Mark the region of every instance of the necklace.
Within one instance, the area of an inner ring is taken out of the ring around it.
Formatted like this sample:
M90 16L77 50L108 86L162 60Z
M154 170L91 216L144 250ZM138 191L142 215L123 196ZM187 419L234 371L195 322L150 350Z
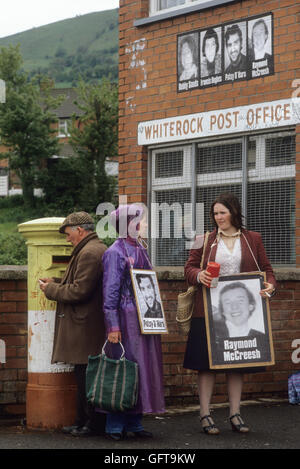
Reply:
M241 231L239 230L236 232L232 234L228 234L222 230L218 230L218 234L220 234L224 236L229 238L234 237L239 237L241 235Z
M224 243L231 253L233 251L235 243L236 240L239 239L240 235L241 235L241 231L239 229L236 233L230 234L228 234L224 232L221 230L218 231L218 236L222 239Z

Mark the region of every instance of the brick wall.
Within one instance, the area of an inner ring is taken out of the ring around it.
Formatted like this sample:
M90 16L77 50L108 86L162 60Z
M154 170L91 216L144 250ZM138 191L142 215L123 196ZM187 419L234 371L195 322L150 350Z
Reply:
M299 363L292 363L292 353L298 349L292 348L292 342L296 339L300 339L300 276L296 269L293 275L276 271L276 276L279 281L277 295L270 301L270 306L275 355L275 366L267 367L264 372L245 375L245 383L243 389L243 399L272 398L287 398L287 383L289 375L300 369L300 346L297 355ZM168 322L169 335L163 338L163 353L164 367L165 393L168 405L193 404L198 403L197 390L197 373L189 370L184 370L182 366L186 340L178 331L175 319L177 293L184 290L185 286L184 281L160 280L160 287ZM225 375L218 372L213 402L227 402L227 396ZM294 280L283 280L286 278L294 278Z
M299 96L298 87L300 42L299 14L300 6L292 0L242 0L213 8L136 26L135 21L148 16L148 0L120 0L120 45L119 90L120 111L119 128L119 194L126 195L129 202L141 201L147 203L147 180L148 148L138 145L137 127L139 123L149 121L267 102ZM177 35L251 17L273 12L274 30L274 56L275 74L270 76L177 93ZM299 364L292 364L292 341L300 337L300 311L299 300L300 260L300 124L295 128L296 136L296 215L295 219L296 247L296 269L278 269L279 290L271 305L271 311L275 350L276 365L262 373L247 375L244 388L244 398L267 396L287 396L287 379L290 373L300 368ZM177 293L185 289L183 280L164 272L160 276L160 284L169 323L170 334L163 338L166 395L169 401L195 401L197 393L196 386L196 374L190 371L184 371L181 366L186 341L178 333L175 322L176 300ZM215 401L224 401L226 389L224 375L220 374L217 379Z
M148 0L121 0L120 5L120 50L119 83L120 116L119 125L119 193L127 195L129 201L146 201L147 187L147 149L137 145L137 127L139 122L228 108L290 98L295 89L292 84L297 77L299 65L299 51L300 35L298 19L299 15L299 4L295 5L294 0L243 0L214 8L155 22L147 25L135 27L134 20L147 16ZM178 34L258 15L272 11L274 18L274 48L275 74L270 76L185 92L177 94L177 39ZM300 229L300 208L299 204L300 180L298 176L297 189L298 194L297 217L298 237ZM298 138L297 142L298 166L298 175L299 171L300 152ZM298 265L300 265L300 245L297 249ZM300 132L299 125L296 133Z
M6 364L0 364L0 416L17 415L25 414L27 374L27 273L25 268L18 268L10 267L0 271L0 339L5 341L6 347ZM293 275L276 272L279 282L278 293L271 301L271 312L276 364L272 367L267 368L264 373L246 375L244 388L243 399L249 399L275 397L287 398L287 380L289 375L300 368L300 363L293 363L291 357L293 352L292 343L295 339L300 339L300 275L296 270ZM175 319L177 293L185 289L185 284L182 272L170 273L166 280L165 273L158 272L161 293L168 322L169 335L163 337L162 345L163 351L165 393L167 405L179 405L198 404L196 383L197 373L182 368L186 339L178 331ZM216 387L213 402L227 402L226 386L224 374L220 373L217 377ZM297 356L300 362L300 349Z
M0 415L17 414L25 414L25 395L27 379L27 269L23 267L1 266L0 275L0 339L5 342L6 363L0 363Z

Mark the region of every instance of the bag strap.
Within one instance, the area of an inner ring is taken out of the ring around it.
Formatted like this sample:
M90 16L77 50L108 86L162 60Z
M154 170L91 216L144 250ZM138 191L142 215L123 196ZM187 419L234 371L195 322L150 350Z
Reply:
M203 269L204 257L207 244L209 235L210 233L208 230L205 234L203 249L202 257L201 260L200 267L201 271Z
M257 267L258 271L261 272L261 270L255 257L252 250L246 237L243 232L242 235L244 238L250 251L255 262Z
M119 340L118 344L119 343L122 349L122 353L120 359L122 359L123 358L125 354L125 350L121 342ZM108 342L108 341L107 339L102 348L102 354L105 355L106 355L105 350L105 348Z
M204 257L207 244L210 233L208 230L205 234L203 246L203 250L201 259L200 263L200 267L201 271L203 269ZM197 286L190 286L193 287L195 289L197 289ZM189 283L188 286L189 288Z
M252 256L255 262L257 268L260 273L261 271L261 270L256 259L252 250L246 237L244 233L241 233L241 234L245 240L245 241ZM216 239L212 246L211 245L211 249L212 249L214 245L218 243L217 238ZM204 256L204 252L203 250L203 254ZM209 257L210 259L210 256Z

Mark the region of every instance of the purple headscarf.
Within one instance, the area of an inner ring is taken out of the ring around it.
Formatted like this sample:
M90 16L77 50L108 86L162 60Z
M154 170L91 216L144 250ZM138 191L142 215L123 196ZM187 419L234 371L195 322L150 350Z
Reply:
M111 212L110 216L109 221L118 233L120 238L127 238L128 236L135 239L138 237L140 226L140 222L143 215L144 211L142 206L137 204L132 204L128 205L120 205L115 211Z

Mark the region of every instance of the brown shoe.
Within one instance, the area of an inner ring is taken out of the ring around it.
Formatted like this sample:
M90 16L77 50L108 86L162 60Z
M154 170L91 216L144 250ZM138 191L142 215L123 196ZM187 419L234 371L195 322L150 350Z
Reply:
M248 433L250 429L249 428L243 421L240 414L238 413L236 413L229 418L232 428L233 431L236 431L240 433ZM238 423L234 423L233 420L234 419L235 419L239 422Z
M217 435L221 432L219 430L214 423L213 419L212 419L211 415L204 415L200 420L202 423L204 419L205 420L207 421L208 425L202 425L203 432L209 435Z

